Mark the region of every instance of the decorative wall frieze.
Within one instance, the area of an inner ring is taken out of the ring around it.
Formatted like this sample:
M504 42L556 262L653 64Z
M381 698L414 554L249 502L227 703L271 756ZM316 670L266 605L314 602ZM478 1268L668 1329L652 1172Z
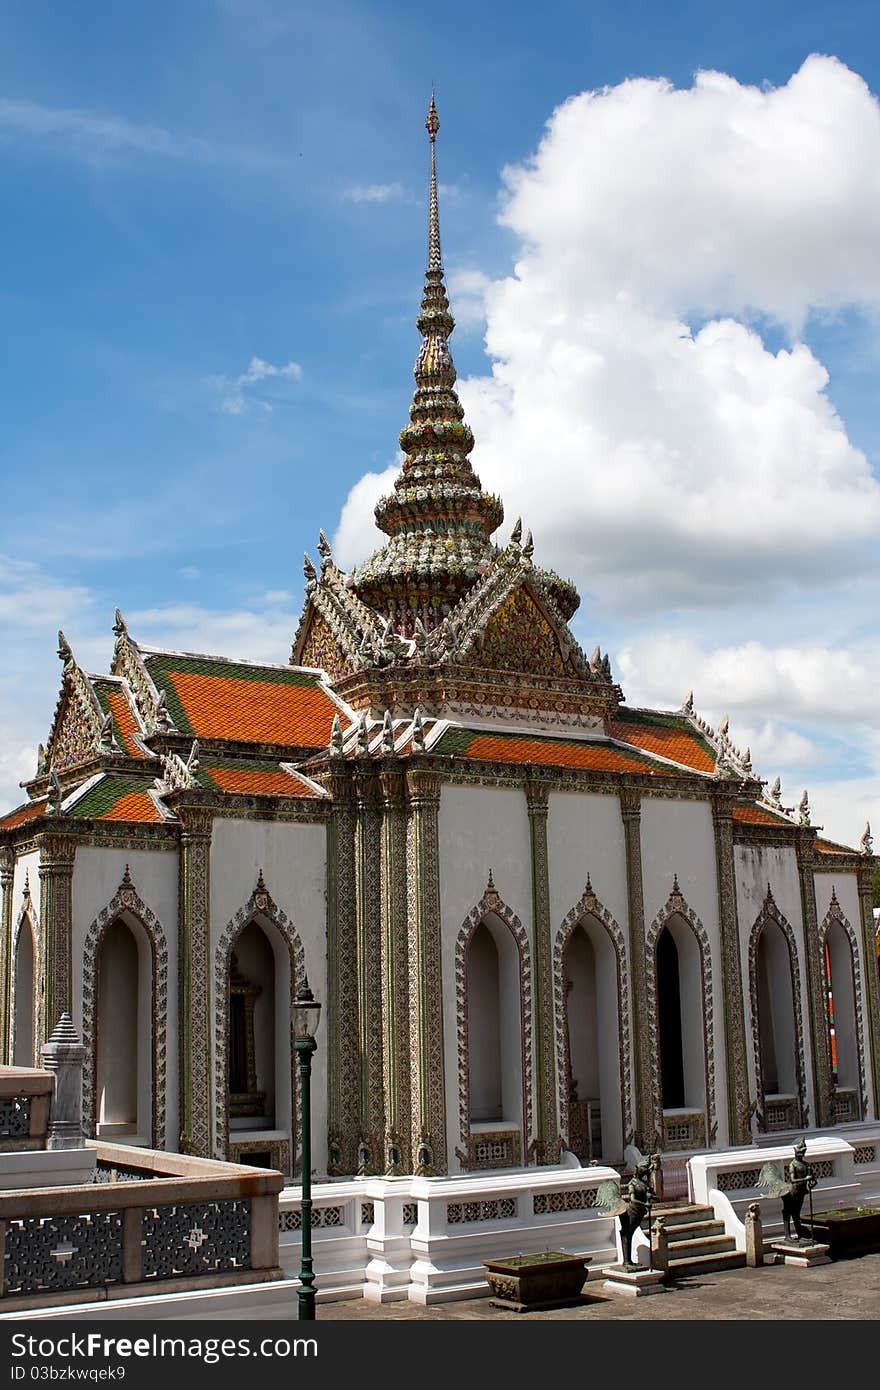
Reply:
M407 945L410 1007L411 1093L411 1129L414 1172L428 1175L447 1171L441 933L439 840L438 818L440 798L440 780L429 770L412 764L407 771L408 824L407 829Z
M209 949L210 935L210 853L213 818L210 811L197 806L180 804L178 813L181 819L179 889L179 1019L180 1090L180 1152L210 1158L212 1151L211 1120L211 1011Z
M751 1139L751 1118L754 1108L749 1091L739 923L738 923L734 850L734 833L733 808L739 798L723 785L715 785L712 796L712 811L715 848L718 911L721 943L722 992L724 1016L724 1049L728 1112L727 1117L728 1141L734 1144L748 1143Z
M263 920L275 929L286 946L290 959L289 1074L286 1080L280 1075L276 1078L278 1087L289 1086L293 1157L294 1168L298 1169L302 1145L301 1118L298 1106L294 1036L294 1005L300 985L306 982L305 957L302 941L293 923L272 897L260 870L253 890L247 900L227 923L219 937L214 957L214 1157L221 1160L229 1157L229 1079L230 981L232 953L241 934L251 922ZM248 1153L256 1146L247 1143Z
M328 839L328 1031L328 1172L330 1176L355 1173L358 1165L357 1155L360 1107L360 1067L358 1029L359 1018L356 910L355 817L351 781L343 768L327 776L327 784L332 796L332 810Z
M570 1098L567 1083L571 1070L565 967L565 953L576 929L588 916L596 920L611 939L616 959L616 970L621 1121L624 1144L630 1143L636 1127L633 1101L629 971L625 933L613 916L596 895L588 875L583 895L566 915L556 934L553 969L560 1134L564 1147L571 1148Z
M407 966L407 899L406 866L407 837L405 781L401 772L386 770L380 773L383 811L382 836L382 890L383 894L382 977L384 984L383 1015L383 1068L386 1126L384 1149L385 1173L390 1174L412 1171L411 1143L409 1025L409 986Z
M670 920L676 916L693 931L699 945L703 1018L703 1042L705 1089L706 1142L710 1148L715 1145L718 1125L716 1111L715 1080L715 1030L712 950L707 931L696 913L687 902L675 876L672 890L666 903L651 923L646 939L646 951L649 964L647 975L647 995L650 1047L651 1082L654 1134L651 1147L662 1148L664 1133L660 1052L659 1008L656 955L659 936Z
M750 931L748 951L748 968L752 1045L756 1082L756 1121L760 1132L765 1132L767 1128L765 1087L764 1087L758 999L758 950L761 934L768 922L774 922L783 932L788 948L790 966L795 1034L795 1057L799 1112L798 1126L805 1127L809 1124L809 1110L806 1091L806 1074L803 1029L803 1000L796 938L793 929L776 904L769 886L762 909Z
M554 1059L552 926L550 916L550 891L547 822L549 796L546 785L530 780L526 786L527 807L530 831L534 950L533 959L534 978L535 1062L537 1077L534 1099L536 1118L534 1153L537 1163L557 1163L560 1155L557 1096L559 1088Z
M86 1134L95 1137L97 1120L97 1084L99 977L98 971L100 950L107 930L118 920L134 919L145 933L150 946L151 1124L150 1142L153 1148L164 1149L166 1140L167 994L168 950L166 935L160 921L138 893L127 866L117 892L91 923L86 933L83 951L82 1039L85 1049L83 1080L83 1123Z
M43 1009L41 1042L46 1040L64 1012L72 1012L72 880L77 841L73 836L55 833L43 833L38 838L40 853L39 873L41 882L41 921L43 936L42 973Z
M9 1054L11 974L13 949L13 899L15 855L11 845L0 845L0 1064L7 1065L12 1061Z
M880 972L868 968L868 964L876 960L876 939L872 903L872 879L875 860L871 857L865 857L858 871L859 906L861 921L861 939L865 969L866 997L868 1020L868 1047L871 1065L874 1117L880 1117Z
M522 1129L525 1149L531 1148L534 1134L533 1120L532 953L528 937L519 917L501 898L490 873L486 889L480 901L473 907L464 921L456 939L455 953L456 1026L458 1062L459 1126L460 1147L455 1150L463 1168L497 1166L510 1166L509 1152L505 1150L502 1158L495 1164L484 1157L476 1164L471 1123L469 1035L469 950L474 933L490 914L503 922L514 938L519 953L521 1066L522 1076ZM498 1133L509 1133L499 1122Z

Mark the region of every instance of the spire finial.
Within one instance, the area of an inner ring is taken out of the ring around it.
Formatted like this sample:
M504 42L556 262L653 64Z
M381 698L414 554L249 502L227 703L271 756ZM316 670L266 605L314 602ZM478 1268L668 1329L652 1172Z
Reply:
M437 131L440 127L433 92L426 121L431 147L431 162L428 258L427 269L429 273L443 271L440 241L435 148Z

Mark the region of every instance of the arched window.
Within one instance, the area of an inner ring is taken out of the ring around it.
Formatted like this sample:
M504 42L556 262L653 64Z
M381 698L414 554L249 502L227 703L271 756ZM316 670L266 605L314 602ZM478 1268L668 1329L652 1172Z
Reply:
M290 944L270 919L255 914L235 936L228 956L227 979L226 1099L230 1157L243 1162L289 1165L289 1149L285 1147L291 1135L294 1117L292 1094L293 1066L290 1005L292 977Z
M563 957L567 1041L568 1045L569 1145L582 1161L620 1159L624 1147L620 1067L619 970L616 948L605 928L590 914L577 923L567 942Z
M35 1019L35 944L33 931L29 918L24 915L20 922L16 946L14 984L13 1062L14 1066L31 1067L35 1066L34 1047Z
M789 947L784 932L773 920L764 923L758 943L757 954L757 995L763 1095L765 1101L783 1098L795 1098L798 1094L795 1015Z
M847 933L839 921L833 920L829 925L825 939L825 957L828 998L828 1013L833 1085L837 1088L859 1092L860 1084L855 982L852 949Z
M458 985L460 1113L463 1150L460 1156L465 1167L479 1168L516 1166L524 1161L530 1119L526 1100L530 1079L524 1045L524 1018L530 996L528 945L520 923L493 891L491 909L485 898L462 928L456 950Z
M96 1131L98 1136L148 1144L152 1142L153 1084L153 957L151 941L140 923L119 917L105 929L98 948L96 966Z

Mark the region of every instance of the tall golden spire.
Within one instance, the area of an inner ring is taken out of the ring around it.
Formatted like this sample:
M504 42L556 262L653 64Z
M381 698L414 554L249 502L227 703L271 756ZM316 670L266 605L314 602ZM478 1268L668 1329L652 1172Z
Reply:
M366 602L386 613L397 632L410 637L417 618L429 632L476 581L494 555L490 537L504 516L500 500L484 493L468 459L475 442L455 390L456 372L448 341L455 326L446 291L441 253L436 168L436 137L440 126L433 91L426 121L431 151L427 270L417 326L422 339L414 367L416 389L410 408L410 422L398 436L405 458L392 494L381 499L375 510L377 524L391 540L355 572L355 587Z

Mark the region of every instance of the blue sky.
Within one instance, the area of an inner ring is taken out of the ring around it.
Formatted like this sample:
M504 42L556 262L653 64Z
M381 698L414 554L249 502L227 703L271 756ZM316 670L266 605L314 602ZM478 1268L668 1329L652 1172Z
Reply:
M54 634L62 624L84 665L107 665L116 604L143 639L285 660L302 596L301 558L322 525L331 534L353 489L339 545L369 547L366 474L388 469L408 407L425 239L427 151L423 117L432 81L438 90L443 247L461 323L452 342L467 404L490 435L497 401L485 402L494 364L518 360L509 311L490 297L546 232L526 189L518 214L497 220L513 195L504 167L528 169L555 109L577 94L660 76L684 92L700 68L727 73L741 88L784 89L811 53L828 54L880 92L877 9L868 3L804 4L446 4L440 13L405 4L308 4L252 0L74 6L36 1L0 12L0 162L5 190L0 278L4 428L0 455L0 622L6 658L0 680L0 801L11 806L50 720L59 677ZM693 333L727 315L756 335L768 356L803 344L830 377L809 396L836 409L849 446L834 534L836 573L808 547L786 570L749 559L741 593L735 565L722 581L697 550L680 582L658 583L650 600L615 560L589 567L546 509L536 506L540 560L575 573L584 599L575 627L587 649L600 640L634 697L670 707L694 684L698 707L716 720L727 711L738 743L754 732L765 777L782 771L790 802L809 784L829 831L856 839L877 797L880 756L866 694L879 667L870 536L849 537L846 510L865 521L854 476L858 451L877 477L878 291L869 271L840 287L816 265L834 260L836 228L829 226L827 255L817 243L787 312L745 272L742 304L715 280L690 303L670 293L660 306L637 277L632 292L652 313L672 313ZM606 248L595 262L609 276L609 226L592 221L591 196L614 202L601 172L581 184L585 233ZM846 220L855 250L873 232L874 198L849 189ZM487 441L487 477L504 489L504 426ZM854 97L852 128L873 160L869 99ZM776 680L725 681L736 652ZM515 502L530 499L526 461L510 468ZM610 140L624 139L626 112L609 105ZM860 690L850 706L823 687L822 670L838 690ZM530 487L540 494L547 472L536 458ZM605 138L585 113L582 142ZM817 671L806 693L791 671ZM586 473L603 465L595 451L578 464ZM661 140L684 141L674 122ZM657 277L675 279L662 254ZM832 104L836 77L823 73ZM640 435L660 428L649 414Z

